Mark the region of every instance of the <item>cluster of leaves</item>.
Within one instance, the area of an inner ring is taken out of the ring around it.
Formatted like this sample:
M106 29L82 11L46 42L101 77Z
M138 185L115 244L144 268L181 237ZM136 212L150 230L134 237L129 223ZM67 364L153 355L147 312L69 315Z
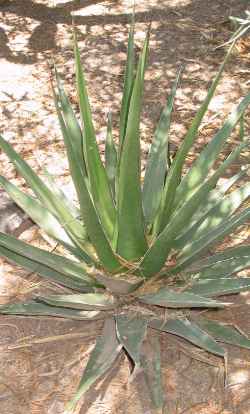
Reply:
M250 348L250 341L232 327L194 315L171 316L164 320L158 310L162 308L207 308L218 309L230 304L215 299L220 296L240 292L250 288L250 277L234 277L238 272L250 267L250 245L231 248L206 258L205 254L209 248L239 227L246 224L250 217L250 208L239 208L250 196L250 183L238 185L245 172L241 171L221 184L219 180L249 144L248 139L243 139L221 163L215 168L225 144L250 103L250 93L241 101L184 175L183 167L198 134L199 128L213 96L233 45L230 49L200 108L194 118L172 162L169 153L169 134L175 95L180 77L179 73L167 101L154 134L143 180L141 174L140 137L140 118L149 41L148 33L136 68L134 52L134 24L130 29L123 95L120 116L119 145L114 145L111 116L108 121L104 166L99 152L93 124L85 79L76 38L74 42L77 86L81 119L81 125L77 120L60 78L55 69L56 86L53 90L56 108L67 154L70 172L79 202L75 206L56 185L52 176L46 173L47 183L39 177L4 138L0 135L0 146L33 192L34 197L23 192L1 175L0 183L12 199L51 237L61 244L70 255L65 257L29 245L6 234L0 233L0 255L56 283L71 289L70 294L60 295L38 296L27 302L1 306L0 313L5 314L52 316L82 320L105 319L102 335L96 343L75 396L69 405L67 412L72 412L76 403L85 391L110 368L122 350L133 360L135 368L143 368L151 389L152 401L158 410L164 403L161 389L159 344L154 344L154 355L150 361L143 357L142 347L147 335L151 335L152 329L177 335L215 355L225 358L225 351L219 341ZM129 304L137 305L136 315ZM174 253L175 264L169 264ZM156 289L156 278L160 283L160 288ZM152 310L150 317L145 308Z

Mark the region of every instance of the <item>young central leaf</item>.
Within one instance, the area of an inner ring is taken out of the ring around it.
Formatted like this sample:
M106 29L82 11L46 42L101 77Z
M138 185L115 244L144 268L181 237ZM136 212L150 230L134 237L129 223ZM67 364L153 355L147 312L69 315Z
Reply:
M128 260L137 259L144 255L147 249L147 245L144 230L144 221L142 205L142 200L140 176L140 136L139 131L144 79L144 75L148 49L149 34L148 33L138 66L132 93L129 110L126 128L126 133L122 148L119 168L118 187L118 228L117 251L121 256Z

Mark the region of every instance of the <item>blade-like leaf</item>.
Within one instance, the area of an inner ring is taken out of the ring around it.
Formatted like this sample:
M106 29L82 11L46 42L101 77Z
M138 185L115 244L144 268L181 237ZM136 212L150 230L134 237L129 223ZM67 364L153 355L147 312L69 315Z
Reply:
M6 154L17 170L22 176L41 202L59 221L64 228L70 235L75 242L79 244L84 248L81 244L81 240L84 242L86 234L85 229L79 223L71 214L68 209L59 197L46 186L43 182L35 173L31 167L27 164L4 138L0 134L0 147Z
M135 317L131 315L117 315L116 318L116 322L117 336L119 341L123 346L126 350L133 361L136 367L140 367L141 357L141 349L142 343L145 338L147 327L147 321L140 318Z
M160 346L159 339L155 336L150 336L144 344L142 348L143 354L141 358L141 364L143 368L145 376L146 383L148 387L150 396L156 410L162 410L164 403L164 393L162 384L161 371L161 359Z
M67 407L65 414L72 414L76 405L79 400L90 387L93 384L111 368L115 360L119 354L123 346L118 342L116 334L115 323L114 319L107 319L104 324L102 335L97 341L94 349L91 354L84 372L76 393Z
M144 222L142 204L142 199L140 177L140 148L139 129L142 100L145 67L147 59L149 38L149 33L148 31L138 66L136 77L133 88L129 110L126 132L122 148L119 168L118 189L118 225L117 252L127 260L136 259L143 256L147 248L147 244L144 232Z
M199 239L195 240L189 247L185 252L185 255L181 256L176 265L170 272L175 273L185 268L191 264L200 256L202 252L208 248L211 244L216 243L234 231L238 227L243 224L250 219L250 208L248 208L243 211L225 220L211 231L206 234Z
M236 273L245 269L250 268L250 245L244 245L229 249L225 250L223 253L219 253L202 260L194 264L186 269L185 272L192 273L199 273L199 277L204 278L211 278L226 277L232 274Z
M121 153L124 137L125 139L129 108L130 102L133 86L135 73L135 68L134 45L134 17L133 15L130 29L128 42L127 59L125 73L123 92L122 98L120 118L120 142L119 147Z
M115 145L113 138L112 129L112 120L111 113L109 113L108 118L107 132L105 150L105 165L110 185L111 188L114 201L115 201L116 197L115 184L116 179L117 157L117 153Z
M222 127L201 153L189 171L183 179L180 184L178 188L176 196L175 205L181 203L186 199L190 197L195 190L204 180L207 176L214 163L218 157L223 145L232 132L235 127L244 113L246 109L250 103L250 94L248 94L241 102L232 112Z
M214 337L219 341L233 345L243 348L250 349L250 340L230 325L226 325L222 323L216 321L200 318L196 318L195 321L198 325L210 335Z
M89 284L85 281L79 277L75 277L70 275L65 275L45 265L28 258L20 254L18 254L9 249L3 248L5 247L0 246L0 255L5 258L16 264L21 266L26 269L32 272L36 273L45 278L53 282L69 288L75 290L82 292L93 292L94 288Z
M178 74L170 95L167 100L166 106L162 112L157 128L154 135L150 150L146 167L143 188L143 207L146 223L148 224L152 223L160 203L166 174L168 167L168 144L169 132L171 120L171 116L173 108L176 91L179 82L180 72Z
M198 239L213 229L218 225L223 222L226 218L231 216L240 206L243 202L249 198L250 194L250 182L232 192L217 203L205 216L182 236L175 245L178 249L183 249L183 253L185 250L191 244L193 239Z
M228 267L228 261L233 261L239 259L239 261L243 261L245 258L249 260L249 266L250 264L250 244L246 245L242 245L231 248L226 249L222 252L213 255L207 258L201 260L186 269L189 273L196 273L206 269L211 270L215 269L215 272L219 272L223 270L223 267L226 268ZM219 266L218 271L216 266ZM236 269L235 272L239 270Z
M218 72L209 89L206 97L196 115L193 120L191 125L185 137L181 146L178 150L170 169L166 180L165 189L162 200L161 205L161 210L162 214L159 215L158 222L156 226L156 234L165 227L168 222L171 213L175 198L177 187L180 181L183 165L185 161L186 157L194 142L196 138L199 128L204 116L206 113L210 102L215 92L217 86L222 75L225 65L229 58L232 49L234 44L232 44Z
M250 278L240 278L228 278L210 279L198 280L194 282L192 286L185 289L185 292L188 292L207 297L215 297L223 295L227 295L241 292L246 290L250 290Z
M225 355L225 351L214 339L201 329L194 323L186 319L173 319L166 322L161 320L155 319L149 322L149 326L152 328L182 337L183 338L197 346L209 352L219 356L224 357Z
M223 183L216 186L216 188L209 192L204 198L197 210L195 214L186 224L178 237L175 241L174 248L179 248L182 238L188 239L187 234L189 230L195 231L206 218L212 208L216 207L216 206L222 199L230 188L241 178L245 176L246 172L244 169L233 176L227 179L223 179Z
M103 318L103 313L98 311L83 311L72 309L68 309L57 307L35 302L36 301L30 301L30 302L5 305L0 306L0 314L7 314L29 316L48 316L64 318L68 319L83 320L95 320Z
M74 217L79 219L81 215L80 209L73 203L71 199L68 198L68 197L63 190L56 182L56 180L54 176L44 167L42 169L44 177L45 177L45 181L47 181L48 185L51 190L52 191L56 193L57 195L63 202L68 208L71 212L71 213Z
M221 176L224 172L240 154L243 148L244 148L249 144L245 143L241 143L225 160L208 180L203 183L198 189L181 207L181 208L174 213L169 223L148 250L141 264L142 273L147 277L149 277L159 271L164 264L170 251L174 245L174 240L181 231L182 229L195 213L204 197L214 187Z
M76 151L79 151L79 142L75 147L73 146L65 124L61 114L55 96L55 101L59 119L64 138L65 144L68 149L67 153L72 174L79 199L82 217L86 227L89 236L96 250L98 256L106 269L112 272L120 267L120 265L114 254L108 241L104 230L102 227L94 205L93 204L93 200L89 192L89 185L84 168L80 168L78 160L79 156ZM79 67L80 73L79 72L80 80L82 75L81 67ZM97 152L99 157L98 147L96 147ZM77 65L80 66L80 60ZM79 240L75 240L77 244ZM79 53L78 48L76 53ZM86 241L84 245L86 248ZM88 110L86 108L87 113L88 115ZM105 216L104 209L103 211Z
M58 295L42 296L36 297L37 301L46 303L52 306L62 307L75 309L92 310L105 310L112 309L117 306L117 304L114 299L114 298L106 294L100 293L87 293L85 294L78 294Z
M54 271L59 275L62 275L63 280L68 277L74 281L78 282L81 287L81 285L93 286L97 284L92 277L88 275L83 264L78 263L56 254L48 252L39 248L29 245L24 242L6 234L0 232L0 246L2 255L14 261L18 264L22 264L18 260L23 260L24 264L26 259L28 259L26 268L30 262L33 263L34 269L37 273L41 273L44 267L49 268ZM35 270L37 265L38 270Z
M97 145L88 96L85 79L81 64L79 51L75 32L74 40L76 75L76 79L79 102L81 117L84 129L83 133L84 137L83 142L84 158L86 163L88 175L90 181L91 193L95 207L97 211L108 238L112 240L113 236L116 214L106 171L102 163Z
M72 243L70 239L56 218L43 206L33 197L32 197L18 189L17 187L7 180L4 177L0 176L0 184L5 190L16 204L40 227L50 236L57 240L67 244L72 245Z
M138 298L141 302L149 304L156 305L169 308L185 308L206 307L224 307L225 303L219 302L187 292L180 292L172 291L166 288L161 288L158 292L141 296Z
M54 95L57 110L60 119L60 115L62 112L63 118L64 123L67 133L66 137L63 131L64 140L67 153L72 176L76 189L78 191L79 184L76 180L80 173L84 178L87 184L87 173L83 150L83 138L81 129L78 121L72 108L69 100L66 94L61 80L59 76L56 67L55 69L56 79L57 83L58 95L58 100L55 94ZM59 108L58 103L61 103Z

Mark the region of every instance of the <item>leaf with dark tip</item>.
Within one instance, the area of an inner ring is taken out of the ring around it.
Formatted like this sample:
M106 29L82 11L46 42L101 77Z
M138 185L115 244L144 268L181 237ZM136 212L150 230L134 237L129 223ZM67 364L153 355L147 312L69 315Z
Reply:
M75 309L92 310L96 310L103 311L115 308L117 304L114 299L114 298L109 295L101 293L88 293L84 294L75 294L61 295L39 296L35 299L40 302L44 302L52 306L62 307Z
M186 292L190 292L199 295L207 297L215 297L224 295L228 295L241 292L246 290L250 290L250 278L240 278L229 278L209 279L205 279L194 281L193 285L184 290Z
M161 356L160 343L158 337L154 336L150 336L144 344L142 348L143 354L141 358L141 364L143 368L146 383L148 387L150 396L156 410L161 410L164 405L164 400L163 395L164 395L162 383L161 372Z
M147 326L147 321L141 318L138 318L132 315L117 315L116 318L116 322L117 336L120 342L126 350L136 366L138 367L140 364L141 350L141 346L146 334Z
M77 403L87 390L101 377L111 368L115 360L119 354L122 348L122 346L119 342L116 335L116 330L115 323L114 319L107 319L104 324L103 332L101 337L97 339L95 347L92 352L89 359L76 393L68 405L67 405L65 414L72 414Z
M169 308L185 308L206 307L210 307L214 308L221 307L225 307L226 303L219 302L187 292L180 292L172 291L166 288L161 288L158 292L141 296L138 298L141 302L149 304L156 305Z
M121 295L131 293L137 289L143 283L143 279L138 279L134 277L134 281L129 281L125 279L121 278L114 278L98 273L93 277L99 282L103 285L111 292L115 294Z
M182 337L183 338L197 346L209 352L219 356L224 357L225 355L225 351L214 339L201 329L194 323L188 320L183 318L184 319L171 319L166 322L160 319L156 319L149 321L149 326L152 328Z
M210 335L214 337L219 341L229 344L237 346L243 348L250 349L250 339L249 339L232 326L221 323L216 321L200 318L195 318L195 322Z
M103 318L103 313L99 311L82 311L73 309L69 309L53 306L48 305L43 303L38 303L34 301L29 301L31 302L13 304L5 305L0 305L0 314L20 315L25 316L47 316L78 320L95 320Z

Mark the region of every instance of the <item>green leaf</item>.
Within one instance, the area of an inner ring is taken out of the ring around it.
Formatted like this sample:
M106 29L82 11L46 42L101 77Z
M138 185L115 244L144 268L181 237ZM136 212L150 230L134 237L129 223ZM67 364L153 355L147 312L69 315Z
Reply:
M84 245L85 236L85 230L83 226L79 225L79 221L74 218L69 211L67 207L58 196L47 187L43 182L35 173L31 167L21 158L7 141L0 135L0 147L6 154L17 170L25 180L32 190L37 196L43 205L56 217L63 227L74 241L77 244L84 248L81 242L82 240Z
M114 298L106 294L100 293L88 293L84 294L73 294L61 295L39 296L35 299L40 302L44 302L52 306L62 307L75 309L92 310L105 310L112 309L117 306L117 304L114 299Z
M204 180L207 176L214 163L218 157L223 145L232 132L235 127L244 113L246 109L250 103L250 94L248 94L232 112L226 121L221 129L216 133L214 137L204 149L194 163L189 171L182 180L178 188L176 196L175 205L177 205L190 197L195 190Z
M130 103L126 132L122 148L119 168L118 187L118 227L117 250L120 256L128 260L137 259L143 255L147 248L147 244L144 232L144 221L142 205L142 199L140 177L140 143L139 130L145 68L148 53L149 33L148 31L138 66Z
M142 260L141 265L142 272L145 277L149 277L158 272L164 264L175 242L174 241L185 226L195 213L203 199L207 194L207 193L213 189L219 179L225 171L240 154L243 148L249 144L247 143L241 143L218 168L210 178L201 185L198 189L173 215L170 221L159 236L153 243Z
M223 222L203 236L199 239L195 239L193 243L185 251L185 255L181 256L176 265L172 270L171 268L171 273L176 273L185 268L191 264L201 255L204 250L208 249L211 244L216 243L221 240L226 236L233 232L238 227L243 224L250 219L250 208L248 208L243 211L236 214L234 216L224 220Z
M150 396L155 408L158 410L162 409L164 405L164 393L162 384L161 371L161 361L160 344L159 339L155 336L151 336L147 338L142 349L144 351L141 360L141 364L143 368L145 376L146 383L148 387Z
M67 287L71 289L83 292L93 292L94 288L89 284L81 278L63 274L45 265L28 258L26 256L16 253L9 249L3 248L5 247L0 246L0 255L5 258L16 264L21 266L26 269L34 273L36 273L45 278L53 282Z
M79 208L75 205L71 199L69 199L62 189L58 186L60 185L56 183L55 177L44 167L42 169L43 174L45 178L45 181L47 181L48 185L51 190L52 191L56 193L56 194L68 208L70 211L73 217L80 219L81 213ZM80 223L84 226L82 222Z
M180 74L180 70L171 91L164 109L162 112L158 125L153 138L150 150L146 167L143 188L143 207L146 223L148 224L152 223L154 219L160 204L165 178L168 168L168 142L171 119L176 91L179 82Z
M72 414L74 410L77 403L84 394L90 387L92 385L110 369L121 351L122 345L118 341L116 336L115 321L112 319L107 319L104 324L102 335L96 342L95 348L93 350L91 354L84 372L76 393L69 404L67 405L65 414Z
M123 143L126 133L127 124L130 102L133 86L135 73L135 67L134 44L134 25L135 27L134 19L133 15L130 29L128 42L127 59L125 73L123 92L122 99L120 117L120 139L119 152L121 152Z
M113 197L113 198L115 202L116 196L115 185L116 179L117 157L117 153L115 145L113 138L112 129L112 117L110 112L108 115L107 136L106 135L105 155L105 165Z
M82 311L51 306L33 301L29 301L31 302L13 304L5 305L0 305L0 314L22 315L25 316L48 316L64 318L68 319L81 320L95 320L103 318L103 313L96 311Z
M233 45L229 49L227 54L219 70L208 91L207 95L200 108L196 114L186 135L175 157L170 169L167 177L161 205L161 211L156 228L156 234L165 227L169 220L169 217L172 211L173 206L176 194L176 191L181 179L182 170L186 157L194 142L196 138L199 128L204 116L206 113L210 102L215 92L217 86L224 70L225 65L229 58Z
M227 295L241 292L246 290L250 290L250 278L240 278L228 278L210 279L198 280L193 282L192 286L185 289L185 292L188 292L207 297L215 297L223 295Z
M139 367L141 359L141 349L142 343L145 338L147 327L147 321L140 318L135 317L131 315L121 315L116 316L116 322L117 336L119 341L126 350L136 366Z
M199 277L206 278L225 277L234 273L236 273L247 268L250 268L250 245L244 245L224 250L224 252L216 254L205 259L199 261L188 267L185 271L189 273L199 273Z
M195 231L206 218L211 210L219 203L220 203L222 199L230 188L241 178L245 176L246 172L244 170L239 172L233 176L227 179L223 179L223 183L218 185L216 188L209 192L204 198L197 210L195 214L186 224L178 237L174 243L174 248L181 249L181 243L184 243L185 240L190 240L189 235L186 234L190 231L196 232ZM181 241L183 237L183 242Z
M0 232L0 243L1 255L25 267L59 283L70 287L72 282L81 287L89 287L97 285L93 278L87 274L86 270L84 265L73 261L59 255L51 253L36 247L28 245L24 242L13 237ZM70 280L67 282L67 277Z
M200 318L196 318L195 322L210 335L214 337L219 341L229 344L237 346L243 348L250 349L250 340L245 336L241 333L237 331L234 327L216 321Z
M79 51L75 31L74 36L75 62L76 68L76 79L80 110L83 127L83 137L84 135L83 144L84 158L86 163L89 180L94 204L106 233L109 240L112 240L113 236L116 214L106 171L102 163L99 152L94 129L88 96L85 79L81 64Z
M156 305L169 308L187 308L206 307L210 307L214 308L219 307L224 307L225 303L219 302L187 292L180 292L172 291L166 288L163 288L155 293L143 295L138 298L141 302L148 304Z
M71 174L77 193L78 195L80 186L82 180L85 180L87 186L88 184L88 180L86 166L84 158L83 147L83 138L81 128L72 108L68 98L63 87L62 82L59 76L56 67L55 70L57 84L58 96L57 96L53 89L55 103L60 124L64 140L65 148L66 148Z
M158 319L154 319L149 322L149 326L154 329L155 329L179 336L183 338L197 346L213 354L223 357L225 356L225 352L223 348L210 336L205 332L199 328L196 324L186 319L173 319L166 322L162 320Z
M178 241L175 245L178 249L182 248L184 254L186 247L187 249L194 239L198 239L213 229L227 218L231 216L240 206L243 202L249 198L250 194L250 183L247 184L233 191L225 197L217 202L217 203L199 222L190 229Z
M16 204L40 227L50 236L59 241L73 246L71 241L67 234L62 227L56 218L43 206L33 197L23 192L5 178L0 175L0 184L5 190Z

